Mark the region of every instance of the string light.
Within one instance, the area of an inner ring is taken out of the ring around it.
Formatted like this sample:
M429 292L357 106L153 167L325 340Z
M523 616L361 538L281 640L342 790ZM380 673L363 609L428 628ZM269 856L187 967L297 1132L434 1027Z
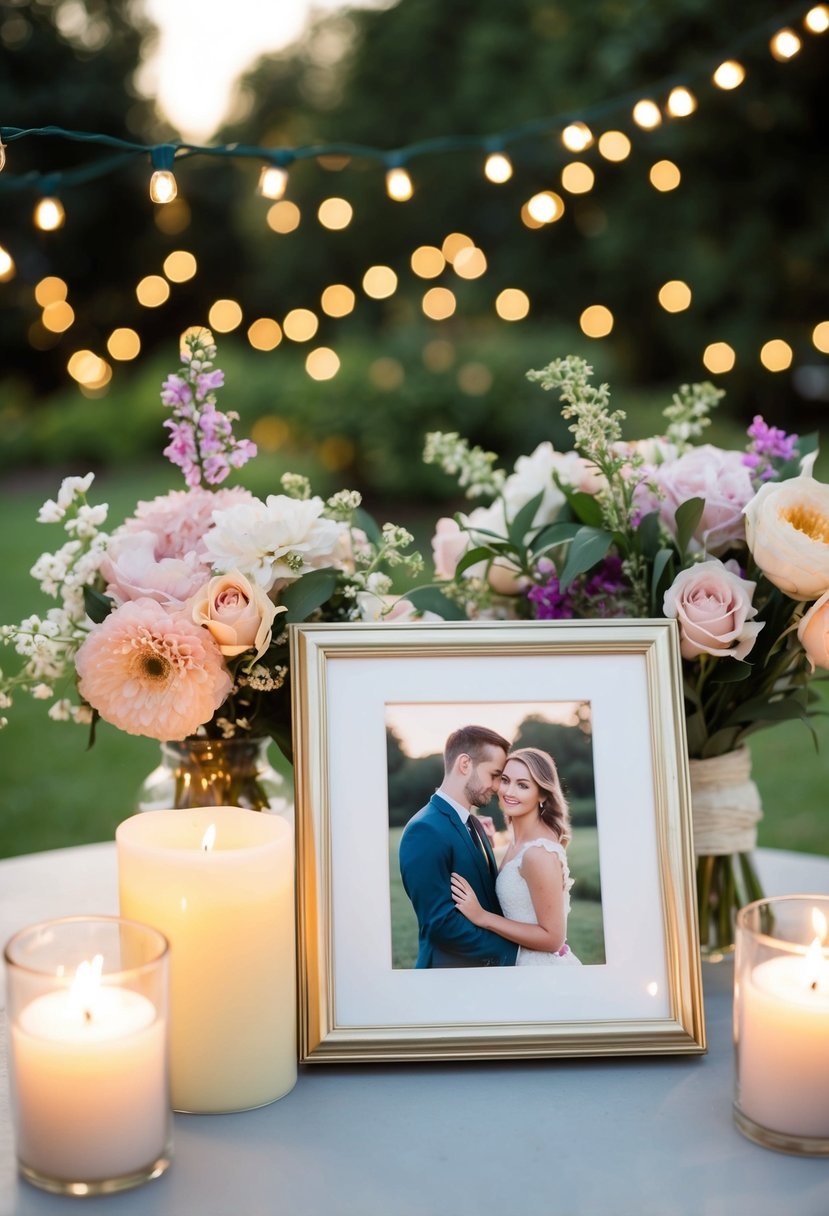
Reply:
M669 114L673 117L685 117L691 115L697 108L697 100L691 91L684 87L680 86L672 89L668 97L667 106Z
M496 184L502 184L508 181L513 175L513 168L511 160L504 153L492 153L487 157L484 168L484 174L489 181Z
M544 191L535 195L526 203L527 211L531 218L541 224L547 224L555 222L564 214L564 203L559 195L551 191Z
M14 260L9 252L0 244L0 282L6 282L10 280L14 277L16 270Z
M632 116L637 125L646 130L653 130L662 123L662 114L656 103L649 99L643 99L634 104Z
M172 168L175 159L176 149L175 145L168 144L155 147L151 150L151 160L153 171L150 181L149 191L151 202L162 205L170 203L176 198L178 192L176 180Z
M811 33L818 34L826 32L829 27L829 7L823 4L820 4L809 10L804 19L804 25Z
M715 85L724 90L729 91L738 87L743 83L746 73L742 65L734 60L727 60L720 64L715 71L712 78Z
M0 173L5 168L6 162L6 145L0 141Z
M65 212L61 201L56 197L45 197L40 199L35 208L34 215L34 222L37 228L43 231L55 231L61 228L65 221Z
M413 196L413 184L407 171L401 167L395 167L388 170L386 174L386 188L389 198L398 202L408 201Z
M773 57L780 62L786 62L795 56L800 50L802 45L800 37L790 28L785 28L778 31L770 41L770 50Z
M576 153L582 152L593 144L594 138L590 128L581 120L568 125L562 132L562 142L569 151Z
M273 165L264 165L261 170L257 187L257 193L262 197L272 200L279 200L284 196L288 182L288 172L283 168Z
M598 151L606 159L612 162L621 162L629 156L631 151L631 141L623 132L613 130L602 133L598 141Z

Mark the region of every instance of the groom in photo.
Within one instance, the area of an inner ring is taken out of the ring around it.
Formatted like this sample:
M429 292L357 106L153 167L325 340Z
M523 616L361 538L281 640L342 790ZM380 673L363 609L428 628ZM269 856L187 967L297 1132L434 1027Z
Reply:
M425 807L418 811L406 825L400 842L399 857L403 885L417 915L419 934L418 968L450 968L472 966L508 966L514 964L518 947L505 939L468 921L456 908L451 895L450 876L454 870L468 880L485 910L501 914L495 888L497 866L487 835L473 811L486 805L497 789L510 744L498 734L484 727L470 725L453 732L446 741L444 752L444 776L442 784Z

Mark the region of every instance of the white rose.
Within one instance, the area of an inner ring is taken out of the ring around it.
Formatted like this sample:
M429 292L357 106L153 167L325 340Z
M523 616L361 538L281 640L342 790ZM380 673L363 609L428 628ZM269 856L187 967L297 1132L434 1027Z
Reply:
M747 543L756 563L770 581L786 594L797 600L816 599L829 589L829 486L810 477L802 476L778 483L766 482L744 509Z
M763 625L750 620L758 614L751 602L756 584L740 577L719 560L711 559L681 571L665 594L663 604L665 616L677 619L680 628L681 652L684 659L693 659L703 653L719 656L728 655L741 661L750 652Z
M522 507L539 493L544 493L532 525L537 527L554 521L565 501L564 495L553 480L554 471L568 484L578 485L583 476L582 463L576 452L562 453L556 452L549 440L538 445L529 456L521 456L516 460L513 473L507 478L503 488L503 494L509 518L513 518Z

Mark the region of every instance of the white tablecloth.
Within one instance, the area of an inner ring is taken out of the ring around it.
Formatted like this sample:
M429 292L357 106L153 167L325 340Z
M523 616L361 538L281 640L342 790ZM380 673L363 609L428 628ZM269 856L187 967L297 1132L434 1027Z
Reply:
M134 1191L90 1202L94 1216L470 1216L820 1216L829 1215L829 1160L791 1157L760 1148L742 1137L732 1125L731 963L704 966L709 1053L703 1057L549 1061L517 1063L306 1066L293 1093L263 1110L225 1116L176 1116L174 1162L165 1177ZM4 942L15 930L38 920L68 913L117 913L117 877L114 844L102 844L0 861L0 936ZM17 1180L6 1081L0 1076L0 1216L42 1216L75 1210L82 1201L49 1196ZM829 892L829 860L761 849L757 861L767 893Z

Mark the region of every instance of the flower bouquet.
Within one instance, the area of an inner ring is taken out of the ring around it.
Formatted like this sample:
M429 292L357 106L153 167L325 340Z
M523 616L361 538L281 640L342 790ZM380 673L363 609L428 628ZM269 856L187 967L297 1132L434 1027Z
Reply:
M829 487L811 478L815 444L753 420L745 452L729 451L698 442L721 392L708 383L681 387L666 411L665 435L644 440L622 440L623 412L611 410L609 388L591 384L592 369L580 358L568 357L527 375L544 389L559 392L575 443L572 451L558 453L548 441L517 461L511 475L496 466L497 455L471 446L456 434L429 434L424 458L455 476L470 498L484 497L487 504L439 521L433 541L436 577L467 616L518 618L672 617L678 621L683 668L686 729L691 770L701 943L713 955L732 944L735 908L762 894L750 858L761 810L744 742L757 730L797 717L808 724L817 696L809 681L816 668L829 668Z
M392 570L415 576L423 566L408 531L389 522L380 529L360 507L360 494L344 489L323 502L303 476L284 474L280 492L262 501L241 486L218 488L233 469L239 469L257 453L252 442L233 438L235 415L218 410L216 392L223 384L223 372L213 366L216 350L208 330L196 329L184 335L181 368L165 380L161 396L171 415L163 422L171 437L164 454L183 471L186 487L138 504L134 514L108 535L104 530L108 507L87 502L94 475L65 478L56 499L42 505L39 522L61 525L68 537L56 552L42 554L30 572L57 605L0 633L25 661L15 674L0 673L0 707L8 708L16 691L50 702L49 717L89 725L93 734L99 718L128 733L201 747L200 773L182 769L175 795L177 806L190 797L263 807L267 799L255 784L216 779L217 754L225 741L236 742L249 757L252 743L272 737L290 759L291 745L287 622L315 619L336 622L415 616L415 607L392 592Z

